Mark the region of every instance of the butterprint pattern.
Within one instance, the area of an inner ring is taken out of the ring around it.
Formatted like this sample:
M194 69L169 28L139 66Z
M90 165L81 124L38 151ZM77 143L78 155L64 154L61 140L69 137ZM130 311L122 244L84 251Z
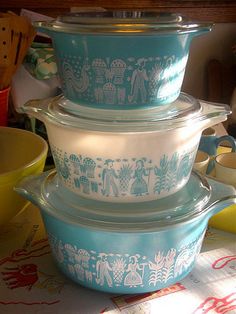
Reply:
M91 59L78 56L74 56L63 53L60 57L61 61L59 67L61 73L62 83L62 87L73 99L77 99L81 97L88 103L95 103L103 105L125 105L150 104L155 103L157 99L161 102L174 97L178 95L181 87L187 60L187 55L180 59L173 55L169 56L140 58L128 57L127 59L97 58Z
M52 252L58 263L65 267L67 272L77 280L89 284L104 287L124 286L130 288L136 288L148 285L155 288L159 284L165 284L189 270L194 263L196 257L200 251L204 234L186 246L179 249L171 248L166 251L158 250L150 257L142 255L138 253L132 254L124 254L117 252L98 252L94 250L88 250L73 244L65 243L54 235L49 232L49 242L51 246Z
M150 195L159 195L163 192L168 192L176 189L177 183L188 177L191 172L195 151L187 152L181 155L175 152L170 157L164 154L160 159L159 164L155 164L152 160L146 157L136 158L105 159L100 157L92 158L74 153L67 153L53 145L51 146L57 171L64 183L72 189L84 195L99 194L106 198L113 197L123 197L132 196L136 198Z

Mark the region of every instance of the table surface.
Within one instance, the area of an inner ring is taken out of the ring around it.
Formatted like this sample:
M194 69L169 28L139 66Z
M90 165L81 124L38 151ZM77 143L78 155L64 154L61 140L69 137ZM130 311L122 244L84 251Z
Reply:
M160 314L178 313L185 314L225 313L230 314L236 313L236 234L228 233L211 228L207 230L202 249L192 272L180 282L168 288L151 293L136 295L112 295L87 289L75 284L60 273L53 261L39 210L30 203L22 212L0 231L0 313L20 314L43 313L90 314L105 313L114 314L118 313L133 314ZM26 265L30 265L31 273L25 275L22 271Z

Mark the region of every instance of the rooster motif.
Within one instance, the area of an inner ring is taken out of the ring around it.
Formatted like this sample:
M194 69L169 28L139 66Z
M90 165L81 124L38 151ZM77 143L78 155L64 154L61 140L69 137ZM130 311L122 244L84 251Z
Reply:
M79 93L83 93L88 89L89 85L89 77L88 73L87 73L90 67L87 60L85 60L83 65L82 66L81 70L80 75L78 78L75 71L72 66L72 65L67 62L64 62L62 67L63 75L65 78L65 82L66 87L70 92L71 93L75 93L75 94Z

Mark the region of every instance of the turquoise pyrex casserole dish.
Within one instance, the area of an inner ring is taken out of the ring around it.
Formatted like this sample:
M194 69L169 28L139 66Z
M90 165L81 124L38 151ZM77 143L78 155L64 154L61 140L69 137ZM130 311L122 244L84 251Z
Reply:
M60 270L67 276L76 282L86 287L111 293L141 293L153 291L169 286L183 279L192 269L200 251L209 218L227 206L236 202L235 188L209 179L209 181L195 173L192 173L188 183L176 194L161 200L143 203L115 204L90 200L79 196L62 186L55 171L51 171L39 176L31 176L23 180L15 190L40 208L47 233L53 256Z
M194 37L207 32L211 29L212 24L192 22L177 14L135 11L106 11L102 12L87 12L73 13L62 16L51 22L38 22L34 24L40 32L44 32L51 37L57 61L58 71L61 81L63 94L70 100L81 105L111 109L133 109L165 105L175 100L179 95L183 80L191 42Z

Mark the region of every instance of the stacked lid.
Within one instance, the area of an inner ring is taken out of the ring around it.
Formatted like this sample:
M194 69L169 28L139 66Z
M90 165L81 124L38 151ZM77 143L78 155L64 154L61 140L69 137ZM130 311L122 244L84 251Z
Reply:
M83 11L75 13L70 13L59 17L55 20L44 25L56 31L66 32L106 34L107 33L127 35L130 33L135 33L137 34L141 32L146 34L155 33L166 33L195 32L199 31L199 28L205 29L209 29L209 24L198 23L190 20L178 14L172 13L161 13L153 11L117 10L111 11L103 10L99 11Z
M183 127L198 126L198 124L207 120L222 117L222 121L230 113L230 109L228 105L209 103L204 101L200 101L185 93L181 93L179 97L172 103L163 107L157 107L132 110L118 110L100 109L83 106L73 103L62 95L42 101L31 101L22 108L27 113L32 114L36 112L45 114L49 120L60 125L74 128L97 131L110 132L119 132L124 133L129 132L164 131L176 129Z
M87 227L102 230L109 230L127 232L149 231L170 226L187 221L196 217L204 212L211 197L211 187L205 178L196 173L192 172L189 182L178 192L170 196L157 201L144 202L140 203L129 203L125 204L104 202L100 202L80 197L64 187L61 183L55 171L49 171L38 177L33 180L27 178L20 183L19 190L23 186L25 190L31 191L27 197L33 200L38 199L45 210L50 214L68 222L74 224L78 224ZM27 184L30 184L29 189L27 189ZM34 193L39 195L35 197Z

